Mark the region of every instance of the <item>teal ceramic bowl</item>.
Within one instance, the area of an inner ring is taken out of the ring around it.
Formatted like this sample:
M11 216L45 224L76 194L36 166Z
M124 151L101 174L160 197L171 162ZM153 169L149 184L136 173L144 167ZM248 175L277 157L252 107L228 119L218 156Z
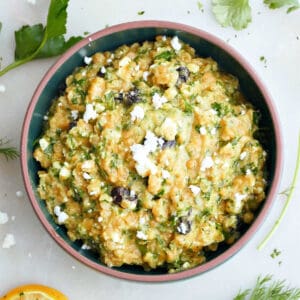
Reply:
M208 33L186 25L160 21L142 21L122 24L108 28L93 34L81 41L61 56L45 75L35 92L27 110L23 127L21 145L21 160L23 177L29 198L38 217L49 233L60 246L80 261L99 271L109 275L130 280L157 282L176 280L194 276L216 267L236 253L251 238L262 223L270 209L279 181L282 164L282 155L281 134L278 117L271 99L266 89L249 64L232 48L217 38ZM44 201L41 201L37 192L39 164L33 159L34 141L41 135L43 127L43 117L47 112L58 92L58 88L69 74L78 66L82 65L84 56L90 56L98 51L114 50L120 45L154 39L158 35L177 36L183 41L189 44L196 49L198 55L204 57L211 57L218 62L221 68L237 77L240 82L241 89L246 97L255 107L259 109L262 115L260 127L267 128L267 138L261 139L268 154L267 166L268 178L267 197L250 227L244 228L243 233L239 240L230 247L222 245L217 252L213 253L204 264L188 270L172 274L168 274L165 269L159 269L146 273L141 267L125 266L117 268L110 268L101 263L96 255L88 250L82 250L80 242L72 242L67 235L65 228L56 224L46 208Z

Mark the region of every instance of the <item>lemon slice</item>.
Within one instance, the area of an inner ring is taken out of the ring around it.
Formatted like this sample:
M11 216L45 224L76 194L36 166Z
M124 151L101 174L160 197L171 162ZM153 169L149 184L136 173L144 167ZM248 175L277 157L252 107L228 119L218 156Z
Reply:
M29 284L31 285L26 285L18 287L10 291L0 299L1 300L68 300L68 298L60 292L50 287L34 284Z

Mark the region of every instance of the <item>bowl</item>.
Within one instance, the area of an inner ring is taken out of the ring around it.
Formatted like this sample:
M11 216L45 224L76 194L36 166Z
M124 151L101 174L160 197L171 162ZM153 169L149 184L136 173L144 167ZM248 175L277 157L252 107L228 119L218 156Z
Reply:
M152 282L172 281L197 275L212 269L221 264L232 256L246 244L255 233L262 223L271 207L279 182L282 165L282 143L281 132L278 117L271 98L265 87L252 68L241 55L223 41L204 31L182 24L160 21L140 21L117 25L97 32L82 40L62 55L46 74L38 86L29 105L24 121L21 140L21 165L25 186L32 205L41 222L52 237L64 250L86 265L106 274L129 280ZM81 242L72 242L69 238L65 228L56 224L46 208L45 202L41 201L37 192L39 164L33 158L34 141L41 135L43 127L43 117L47 112L58 91L58 87L63 83L65 78L78 66L82 65L83 57L90 56L98 51L114 50L120 45L149 40L153 40L156 35L178 36L182 40L195 48L198 55L204 57L211 57L218 62L219 66L227 72L232 74L239 79L241 90L255 107L259 109L262 115L260 127L267 128L267 139L262 140L263 145L268 153L267 165L268 183L266 191L267 196L254 221L249 227L243 229L241 237L231 246L222 245L218 250L208 257L207 262L194 268L175 273L168 273L164 270L160 269L147 272L140 267L126 266L110 268L100 262L97 255L87 250L81 249Z

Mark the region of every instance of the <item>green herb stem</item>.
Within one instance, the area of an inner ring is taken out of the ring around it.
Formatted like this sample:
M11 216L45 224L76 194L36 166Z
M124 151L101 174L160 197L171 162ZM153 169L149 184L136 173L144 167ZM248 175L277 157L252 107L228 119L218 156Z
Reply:
M267 243L273 235L279 226L284 216L285 215L289 205L292 198L293 193L295 189L296 183L297 182L300 165L300 134L299 132L298 142L297 159L296 166L293 177L291 188L289 189L286 201L279 217L276 221L269 233L267 235L257 248L258 250L262 250Z
M39 52L44 46L47 40L47 32L46 30L41 43L39 46L32 54L25 58L20 60L17 60L7 66L2 70L0 70L0 76L2 76L11 70L34 59L38 54Z

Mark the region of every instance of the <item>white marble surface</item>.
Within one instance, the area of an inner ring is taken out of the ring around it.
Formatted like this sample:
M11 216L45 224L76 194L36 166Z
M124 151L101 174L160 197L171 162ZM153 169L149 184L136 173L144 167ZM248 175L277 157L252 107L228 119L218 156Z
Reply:
M147 284L125 281L109 277L93 270L78 262L59 247L47 234L36 217L25 193L21 176L19 160L7 162L0 156L0 210L8 213L10 217L15 216L15 220L0 226L0 294L17 285L33 282L49 285L58 288L73 300L86 299L154 299L232 299L238 290L253 285L258 274L274 274L275 278L286 279L292 284L300 286L299 272L300 262L299 248L300 242L300 188L298 184L291 204L281 226L263 251L259 251L255 248L269 230L276 219L284 203L284 198L278 196L268 218L252 240L234 257L219 267L200 276L178 282L159 284ZM127 21L147 19L155 19L181 22L203 29L227 41L247 59L263 80L273 97L281 118L284 140L285 160L280 190L286 189L290 185L295 164L298 132L300 128L300 11L287 15L284 10L271 11L264 6L261 1L251 1L253 8L253 22L247 29L241 32L222 28L215 22L210 10L210 1L204 1L204 13L198 10L196 0L167 0L163 1L129 0L87 0L83 1L72 0L69 8L68 35L79 35L86 31L93 32L104 28L106 24L111 25ZM22 123L26 108L37 85L45 72L56 60L55 58L36 61L20 67L0 78L0 84L6 85L6 91L0 94L0 137L7 136L12 140L12 144L18 147ZM34 6L23 0L0 0L0 20L3 24L0 40L0 54L3 58L2 65L6 65L13 59L14 45L14 30L25 24L44 22L49 1L37 0ZM2 249L2 243L6 233L13 233L17 244L9 249ZM282 252L278 258L272 259L269 255L275 247ZM265 56L267 60L266 66L259 60L260 56ZM141 10L146 11L142 17L136 13ZM21 197L15 195L19 190L25 194Z

